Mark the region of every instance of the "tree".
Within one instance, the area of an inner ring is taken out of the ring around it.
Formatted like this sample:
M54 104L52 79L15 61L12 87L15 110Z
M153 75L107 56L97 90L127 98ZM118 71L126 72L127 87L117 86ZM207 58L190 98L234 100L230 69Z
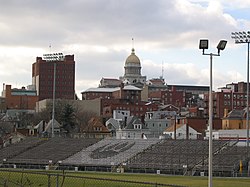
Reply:
M74 113L75 111L72 105L68 104L66 104L63 108L63 110L61 116L61 120L62 120L61 122L63 126L64 129L68 132L73 131L71 130L76 130L75 127L76 127L75 124L76 123L75 120L75 113Z

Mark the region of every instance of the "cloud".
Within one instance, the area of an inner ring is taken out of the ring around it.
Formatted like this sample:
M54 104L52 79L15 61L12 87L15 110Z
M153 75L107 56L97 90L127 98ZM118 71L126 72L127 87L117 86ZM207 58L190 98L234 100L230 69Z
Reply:
M149 78L159 77L162 73L161 64L164 60L164 74L168 82L179 84L207 84L209 75L206 67L196 62L201 60L201 56L197 48L199 38L205 37L210 39L211 43L216 43L220 39L230 39L230 32L250 26L249 20L242 17L236 17L232 13L236 7L241 10L250 7L249 2L244 0L229 1L187 0L108 0L104 1L98 0L76 0L72 1L64 0L42 0L9 0L1 2L0 11L0 62L0 72L1 80L5 82L20 82L24 84L31 80L31 66L36 57L49 52L48 45L52 45L51 51L75 55L76 65L76 88L78 92L98 84L102 77L111 77L118 78L124 74L124 63L132 47L131 38L135 38L134 46L142 64L142 73ZM225 72L219 76L218 81L222 82L228 79L229 74ZM17 67L19 71L16 73Z

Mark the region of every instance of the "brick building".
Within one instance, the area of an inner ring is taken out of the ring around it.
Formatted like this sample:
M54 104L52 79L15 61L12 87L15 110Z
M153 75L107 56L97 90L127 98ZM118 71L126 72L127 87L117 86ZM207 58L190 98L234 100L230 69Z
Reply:
M129 110L131 113L131 115L140 116L144 116L146 112L154 110L157 110L158 108L156 104L148 104L148 102L141 101L141 89L136 87L132 85L127 85L121 84L121 86L116 88L92 88L82 92L82 99L85 100L92 100L101 99L101 113L103 117L112 117L113 111L114 110Z
M212 94L213 102L213 113L214 117L222 118L224 115L224 110L226 109L230 111L234 109L239 109L241 110L245 108L246 106L246 95L245 93L233 92L228 92L222 91L224 92L215 92ZM204 111L204 115L207 116L208 116L209 112L209 94L205 94L204 99L205 104Z
M158 101L163 104L171 104L176 106L177 107L185 107L186 105L186 93L184 91L168 90L161 90L159 91L154 91L149 93L148 96L148 101Z
M144 117L146 113L146 112L155 111L158 109L158 105L156 104L148 104L148 102L141 101L139 102L129 102L129 100L123 99L107 100L107 99L102 101L103 107L103 117L106 118L111 118L114 110L125 110L130 111L131 116L136 116L140 118L144 123Z
M86 90L82 92L81 91L82 96L82 100L91 100L99 98L103 98L106 99L114 97L112 96L113 92L117 90L117 88L90 88Z
M53 97L53 91L54 69L54 64L56 64L56 68L55 91L55 98L66 99L74 99L75 97L75 66L74 55L68 55L64 56L60 56L60 58L51 58L51 59L39 57L36 58L36 62L32 64L32 84L35 85L39 99L39 101L45 99L52 99Z
M38 101L38 97L35 90L25 89L27 88L23 87L21 89L13 88L12 90L11 85L6 85L4 90L3 91L3 96L5 99L5 105L7 110L10 109L30 110L35 110L36 102Z

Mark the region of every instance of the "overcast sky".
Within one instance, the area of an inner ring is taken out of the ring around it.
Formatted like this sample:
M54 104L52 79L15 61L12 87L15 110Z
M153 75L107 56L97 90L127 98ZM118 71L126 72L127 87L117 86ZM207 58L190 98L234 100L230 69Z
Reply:
M42 0L0 0L0 82L17 87L26 86L32 83L31 68L37 57L50 52L61 52L65 54L74 54L76 63L76 91L79 97L81 92L91 87L97 87L102 77L111 78L117 78L124 75L124 66L126 58L130 55L132 46L134 46L136 55L141 59L142 72L148 79L157 78L163 74L167 84L204 85L209 85L209 56L203 56L198 48L200 38L208 38L210 47L206 52L217 52L216 47L220 39L229 40L225 50L221 52L221 56L213 58L214 90L232 82L246 81L246 44L235 44L231 37L231 31L245 31L250 30L250 1L246 0L166 0ZM131 43L134 37L134 44Z

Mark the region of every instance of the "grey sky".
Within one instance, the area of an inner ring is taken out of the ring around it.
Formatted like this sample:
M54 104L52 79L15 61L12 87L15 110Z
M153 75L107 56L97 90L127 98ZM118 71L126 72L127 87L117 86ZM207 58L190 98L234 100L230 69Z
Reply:
M117 78L123 74L124 63L132 48L132 38L134 38L134 46L137 54L141 61L142 69L142 74L150 78L160 77L162 70L162 63L164 67L164 76L168 84L191 84L208 85L208 59L202 55L198 49L198 42L200 38L210 38L210 47L215 47L220 39L226 39L230 41L223 57L217 58L218 68L215 66L216 85L220 85L228 82L244 80L245 75L244 64L244 47L235 46L230 38L231 31L244 30L250 28L250 23L244 12L250 8L250 2L243 0L232 1L176 0L73 0L7 0L0 0L0 52L0 79L2 83L11 84L15 87L31 84L31 66L37 56L50 52L48 45L52 45L51 52L62 52L66 54L75 54L76 66L76 89L78 93L90 87L96 87L102 77L110 77ZM243 61L241 66L233 66L235 60ZM220 66L226 61L228 65L226 71ZM242 56L239 60L238 55Z

